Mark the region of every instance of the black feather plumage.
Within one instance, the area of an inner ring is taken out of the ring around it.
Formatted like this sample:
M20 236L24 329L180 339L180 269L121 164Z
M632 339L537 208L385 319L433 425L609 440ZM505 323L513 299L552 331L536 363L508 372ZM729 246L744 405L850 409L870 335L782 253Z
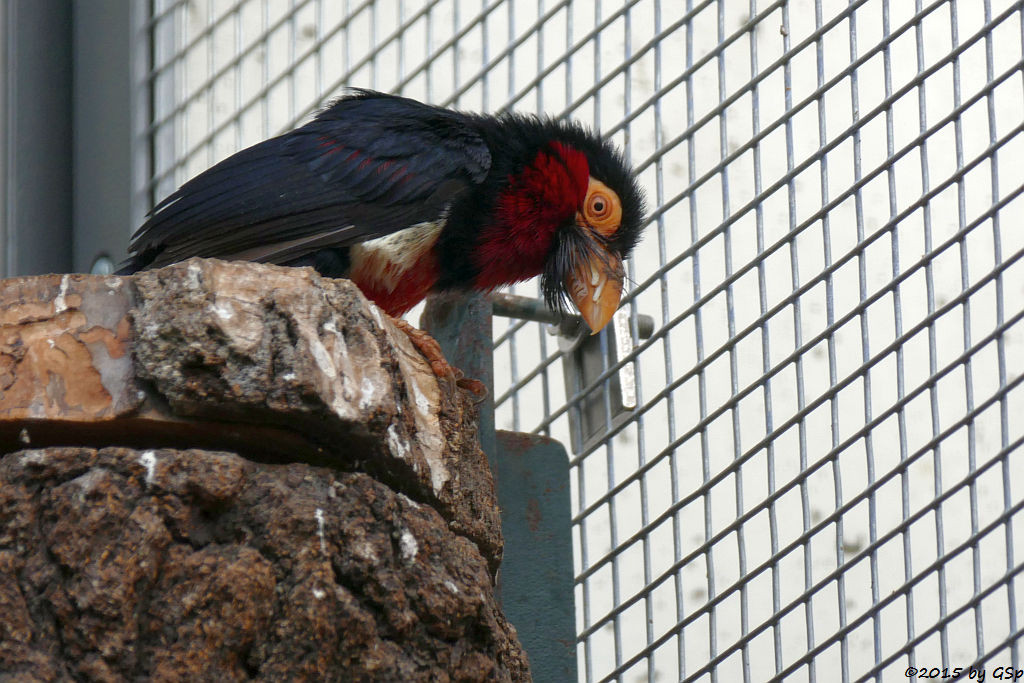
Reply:
M453 199L486 177L491 163L489 149L468 124L469 116L398 97L360 91L335 101L307 124L291 132L240 151L191 180L158 204L133 238L127 272L164 265L196 255L231 259L259 247L262 261L284 264L306 255L308 251L284 249L276 252L272 245L285 244L326 231L334 232L328 244L318 243L317 248L342 247L393 232L424 221L435 221Z

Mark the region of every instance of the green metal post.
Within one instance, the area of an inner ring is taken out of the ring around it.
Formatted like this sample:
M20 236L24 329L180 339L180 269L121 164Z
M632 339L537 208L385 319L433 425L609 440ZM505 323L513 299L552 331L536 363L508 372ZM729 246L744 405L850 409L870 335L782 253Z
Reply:
M530 659L534 681L560 683L577 680L571 529L571 510L568 457L563 446L555 440L533 435L495 430L493 395L492 313L490 300L481 295L441 296L429 299L420 325L437 339L450 363L470 377L482 381L490 392L480 407L480 441L495 477L505 543L503 560L498 579L498 595L506 615L515 627Z

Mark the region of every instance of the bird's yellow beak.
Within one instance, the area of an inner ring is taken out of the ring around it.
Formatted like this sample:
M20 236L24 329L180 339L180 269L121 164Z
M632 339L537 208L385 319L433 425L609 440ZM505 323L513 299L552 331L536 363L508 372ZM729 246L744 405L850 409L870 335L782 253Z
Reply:
M579 312L594 334L600 331L611 319L618 308L623 287L624 271L622 260L616 255L598 246L599 253L594 254L566 278L566 290Z

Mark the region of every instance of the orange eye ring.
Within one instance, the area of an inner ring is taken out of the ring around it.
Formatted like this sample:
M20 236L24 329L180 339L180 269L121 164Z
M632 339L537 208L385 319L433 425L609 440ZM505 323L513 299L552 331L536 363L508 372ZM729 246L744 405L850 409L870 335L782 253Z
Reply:
M591 176L583 208L582 215L583 221L590 227L606 237L613 235L619 228L621 222L622 212L621 203L617 194L600 181Z
M599 221L606 221L612 212L612 202L611 198L601 191L595 191L588 196L587 201L587 214L592 220Z

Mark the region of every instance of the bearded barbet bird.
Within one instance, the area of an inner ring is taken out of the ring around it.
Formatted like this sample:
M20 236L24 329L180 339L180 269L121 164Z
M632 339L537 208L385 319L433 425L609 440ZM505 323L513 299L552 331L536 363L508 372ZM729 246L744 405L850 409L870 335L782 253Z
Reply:
M354 89L301 127L238 152L190 180L158 204L133 237L122 273L163 266L196 256L313 267L323 276L347 278L399 324L427 357L438 376L452 373L432 338L398 318L431 293L456 290L489 290L538 276L547 306L563 311L570 300L595 334L611 319L620 301L624 275L623 261L640 237L645 202L629 165L614 147L577 123L509 113L492 116L456 112L401 97Z

